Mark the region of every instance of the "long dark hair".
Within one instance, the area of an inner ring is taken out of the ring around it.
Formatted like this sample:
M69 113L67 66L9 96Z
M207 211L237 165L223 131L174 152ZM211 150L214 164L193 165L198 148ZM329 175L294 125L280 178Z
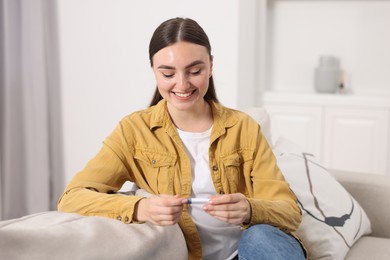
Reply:
M153 66L153 56L160 50L166 47L181 41L197 44L206 47L211 60L212 59L211 50L211 46L207 35L200 25L195 21L191 19L187 18L174 18L166 21L159 25L154 32L149 45L149 57L151 66ZM208 101L210 100L218 102L215 89L213 77L211 76L209 79L209 85L208 90L203 98ZM156 87L150 106L157 104L163 98L159 92L158 88Z

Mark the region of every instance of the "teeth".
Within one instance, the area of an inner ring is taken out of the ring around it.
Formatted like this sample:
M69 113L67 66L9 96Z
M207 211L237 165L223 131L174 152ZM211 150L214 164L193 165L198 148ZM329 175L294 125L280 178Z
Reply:
M175 91L175 95L179 96L180 97L187 97L191 95L191 92L183 93L176 93Z

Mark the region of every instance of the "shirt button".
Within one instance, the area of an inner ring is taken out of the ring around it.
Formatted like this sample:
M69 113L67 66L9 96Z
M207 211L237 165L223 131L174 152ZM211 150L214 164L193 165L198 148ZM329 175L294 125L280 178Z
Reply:
M212 169L214 170L212 171L217 171L218 169L218 168L215 164Z
M120 221L122 220L122 217L121 216L117 216L117 218L116 219Z
M156 161L155 159L152 159L151 162L153 165L157 162Z
M129 220L130 219L126 216L124 221L127 223Z

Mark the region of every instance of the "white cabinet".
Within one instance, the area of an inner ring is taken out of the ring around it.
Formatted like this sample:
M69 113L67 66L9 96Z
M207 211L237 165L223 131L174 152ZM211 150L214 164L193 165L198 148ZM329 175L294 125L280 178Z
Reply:
M293 94L266 93L263 99L263 103L270 115L271 121L271 129L274 141L281 135L301 145L305 151L313 153L325 166L329 168L390 175L390 127L390 98L382 97L367 97L343 95Z
M266 110L270 113L272 137L275 142L278 138L278 137L283 136L301 145L306 151L314 154L319 157L321 156L321 143L317 140L321 140L322 132L321 126L322 114L322 108L319 106L309 106L305 107L301 105L293 105L273 104L271 103L266 105Z
M343 169L384 174L388 172L387 165L389 158L389 110L384 108L376 108L374 109L366 107L361 108L355 107L351 108L337 107L325 107L324 112L324 133L323 158L324 164L331 168L338 169Z

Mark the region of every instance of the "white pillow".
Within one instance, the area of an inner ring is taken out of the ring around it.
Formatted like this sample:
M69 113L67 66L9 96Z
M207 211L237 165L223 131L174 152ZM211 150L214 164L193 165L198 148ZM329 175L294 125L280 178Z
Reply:
M362 236L371 232L371 224L366 214L359 204L325 168L317 163L313 155L304 153L300 147L287 139L281 137L276 142L274 148L274 153L277 159L279 166L291 188L298 198L299 204L302 210L302 222L296 233L302 240L308 252L309 259L329 259L334 260L343 259L348 252L349 248Z
M261 127L262 132L270 146L271 148L273 145L271 131L270 121L270 117L268 113L265 108L261 107L251 107L249 108L243 109L242 111L246 113L258 122L258 123Z

